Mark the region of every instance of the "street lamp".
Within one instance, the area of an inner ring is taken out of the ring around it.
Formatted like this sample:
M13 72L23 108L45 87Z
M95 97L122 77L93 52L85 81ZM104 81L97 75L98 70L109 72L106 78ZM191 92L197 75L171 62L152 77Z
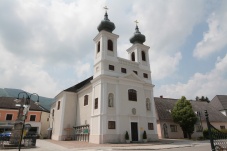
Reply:
M23 138L23 133L25 125L25 119L26 121L28 110L29 112L31 97L32 95L36 95L37 97L37 101L35 102L38 106L39 100L39 95L35 93L30 94L30 95L26 92L22 91L24 92L20 92L18 95L17 99L13 100L17 103L21 102L20 95L23 94L24 94L23 96L23 98L22 98L24 102L22 103L24 103L22 107L23 111L22 117L20 114L21 114L20 111L22 110L19 110L19 112L18 119L23 121L22 129L20 138L19 143L19 151L20 151L21 147L21 143ZM24 98L24 96L25 94L26 98Z

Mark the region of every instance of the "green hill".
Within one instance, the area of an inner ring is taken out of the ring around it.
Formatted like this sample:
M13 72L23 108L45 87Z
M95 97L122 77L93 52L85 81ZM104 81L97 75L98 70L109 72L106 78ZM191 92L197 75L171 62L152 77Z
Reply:
M0 97L12 97L17 98L19 93L24 91L20 89L4 88L0 88ZM48 110L50 110L51 105L54 101L54 99L53 98L49 98L41 96L39 96L39 101L40 105L47 109ZM35 95L34 94L31 98L32 100L37 101L37 96ZM29 94L32 94L28 92L26 92ZM21 94L20 97L23 97Z
M9 97L9 94L2 88L0 88L0 96L5 97Z

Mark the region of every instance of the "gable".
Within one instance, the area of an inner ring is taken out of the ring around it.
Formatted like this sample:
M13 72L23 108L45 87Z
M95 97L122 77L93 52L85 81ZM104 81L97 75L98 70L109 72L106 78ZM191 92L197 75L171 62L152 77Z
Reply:
M138 81L136 82L145 82L133 72L132 73L125 75L127 76L121 77L128 80Z
M227 109L227 95L216 95L210 102L211 106L212 105L220 111L221 110Z

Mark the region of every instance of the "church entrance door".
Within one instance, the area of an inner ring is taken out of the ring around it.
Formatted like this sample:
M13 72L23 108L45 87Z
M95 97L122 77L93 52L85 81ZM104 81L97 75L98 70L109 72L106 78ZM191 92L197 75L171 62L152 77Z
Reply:
M138 123L136 122L131 122L131 135L132 141L138 141Z

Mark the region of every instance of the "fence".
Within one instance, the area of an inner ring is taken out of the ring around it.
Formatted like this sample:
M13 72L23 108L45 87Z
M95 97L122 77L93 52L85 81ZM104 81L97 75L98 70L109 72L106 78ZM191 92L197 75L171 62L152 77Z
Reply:
M0 136L0 146L1 150L3 148L19 148L19 145L20 135L16 136L18 135L14 136L16 135L12 136ZM33 148L37 145L36 144L37 135L27 135L23 138L22 142L21 147L26 148Z
M209 116L207 110L205 110L205 113L206 119L209 135L210 142L211 146L211 150L214 151L227 151L227 133L224 133L220 131L217 129L212 125L211 124L209 120Z

